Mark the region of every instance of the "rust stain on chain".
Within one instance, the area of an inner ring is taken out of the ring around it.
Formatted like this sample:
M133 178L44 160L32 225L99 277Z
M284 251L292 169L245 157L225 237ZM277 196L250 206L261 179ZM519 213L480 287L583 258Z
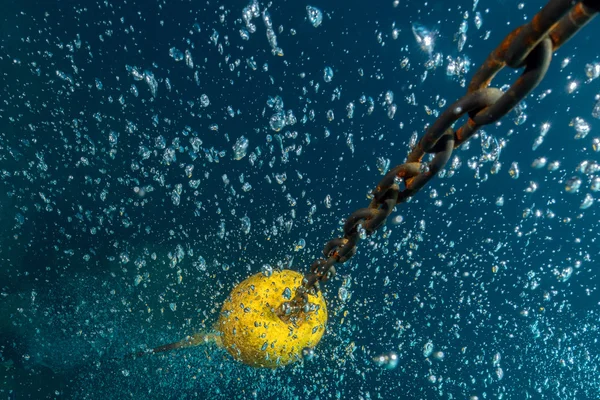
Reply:
M582 27L595 17L600 10L600 0L584 0L574 3L570 0L550 0L533 18L530 22L511 31L493 52L492 51L471 80L466 95L447 107L412 150L404 163L393 168L382 178L372 193L372 199L368 207L357 210L348 217L344 225L344 237L330 240L324 247L323 258L317 259L306 274L302 285L291 300L283 304L278 314L284 321L307 306L307 293L319 290L319 282L325 282L335 275L334 264L345 262L355 255L359 240L370 235L384 224L396 205L406 201L413 196L444 168L453 151L471 138L481 126L497 121L509 112L538 85L545 75L553 52L566 42ZM496 74L507 65L516 68L525 67L524 71L506 93L494 88L488 88ZM466 113L469 119L456 131L451 126ZM434 154L432 161L426 165L421 162L426 153Z

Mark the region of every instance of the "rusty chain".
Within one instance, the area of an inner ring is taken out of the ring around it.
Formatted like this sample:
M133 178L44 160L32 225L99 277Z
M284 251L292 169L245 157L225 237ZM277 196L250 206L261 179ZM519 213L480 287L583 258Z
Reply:
M472 78L466 94L443 111L408 155L406 162L390 170L372 192L372 200L368 207L356 210L347 219L343 227L344 237L330 240L324 247L323 258L316 260L305 275L303 281L292 299L283 303L276 313L284 320L293 320L300 310L309 311L308 293L315 293L319 288L319 282L325 282L335 275L335 264L342 264L356 254L358 240L369 236L382 226L397 204L404 202L413 196L444 168L454 150L470 139L481 126L496 122L508 113L539 84L547 72L553 53L576 33L600 11L600 0L550 0L533 18L530 22L513 30L487 58ZM526 67L521 75L506 92L488 87L495 76L505 65L515 69ZM463 114L468 114L468 121L455 131L452 126ZM421 161L426 154L433 154L432 160L427 164Z

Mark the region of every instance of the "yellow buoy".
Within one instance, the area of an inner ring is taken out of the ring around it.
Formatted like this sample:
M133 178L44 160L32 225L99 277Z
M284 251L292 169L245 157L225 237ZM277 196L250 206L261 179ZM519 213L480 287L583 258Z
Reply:
M315 347L319 342L325 330L327 319L327 308L322 294L309 295L309 303L313 304L314 311L300 312L293 322L284 322L275 314L275 310L301 285L303 277L300 273L290 270L283 270L268 277L261 273L253 275L243 281L234 288L222 307L218 327L223 345L234 358L250 366L275 368L301 359L303 349Z
M291 270L274 271L269 277L261 273L253 275L238 284L231 292L222 307L219 319L215 327L216 333L197 333L178 342L168 344L152 349L131 354L127 357L135 357L210 343L223 347L237 360L254 367L277 368L301 359L304 349L312 349L318 344L324 332L327 321L327 308L322 294L308 295L310 312L299 311L290 322L282 321L275 312L296 290L301 285L303 278L302 274Z

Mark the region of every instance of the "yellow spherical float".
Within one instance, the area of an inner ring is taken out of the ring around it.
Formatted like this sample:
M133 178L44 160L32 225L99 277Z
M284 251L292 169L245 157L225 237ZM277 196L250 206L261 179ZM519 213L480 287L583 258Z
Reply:
M307 312L300 311L291 322L284 322L276 313L282 303L290 298L301 284L303 277L300 273L290 270L282 270L269 276L259 273L251 276L236 286L222 306L217 330L221 333L221 341L226 350L236 359L250 366L275 368L301 359L303 350L307 348L311 349L318 344L325 330L327 319L327 309L322 293L316 296L308 295L312 310Z
M253 367L278 368L302 359L304 350L310 352L319 342L324 334L327 321L327 308L322 293L308 294L308 310L301 310L288 320L281 319L276 313L284 302L288 301L302 283L303 277L300 273L290 270L273 271L270 276L260 273L251 276L235 286L222 306L218 321L215 326L216 332L206 333L201 332L188 337L183 340L131 355L135 357L182 348L196 346L211 342L226 349L233 358Z

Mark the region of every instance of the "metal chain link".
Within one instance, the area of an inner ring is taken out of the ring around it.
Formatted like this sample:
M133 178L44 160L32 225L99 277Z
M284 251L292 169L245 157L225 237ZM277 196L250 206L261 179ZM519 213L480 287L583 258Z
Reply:
M383 225L397 204L404 202L413 196L444 168L454 150L470 139L481 126L496 122L507 114L539 84L547 72L553 52L568 40L600 12L600 0L550 0L533 18L530 22L513 30L487 58L472 78L466 94L443 111L408 155L406 162L390 170L372 192L372 200L368 207L357 210L348 217L343 227L344 237L330 240L324 247L323 258L317 259L304 276L303 284L296 291L294 298L282 304L277 313L282 320L293 321L298 312L310 310L307 293L316 293L320 282L325 282L336 275L334 264L344 263L356 254L359 240L372 234ZM506 92L488 87L495 76L505 66L516 68L526 67L521 75ZM452 125L466 113L469 119L458 129L454 130ZM422 161L425 154L433 154L432 160L427 164Z

